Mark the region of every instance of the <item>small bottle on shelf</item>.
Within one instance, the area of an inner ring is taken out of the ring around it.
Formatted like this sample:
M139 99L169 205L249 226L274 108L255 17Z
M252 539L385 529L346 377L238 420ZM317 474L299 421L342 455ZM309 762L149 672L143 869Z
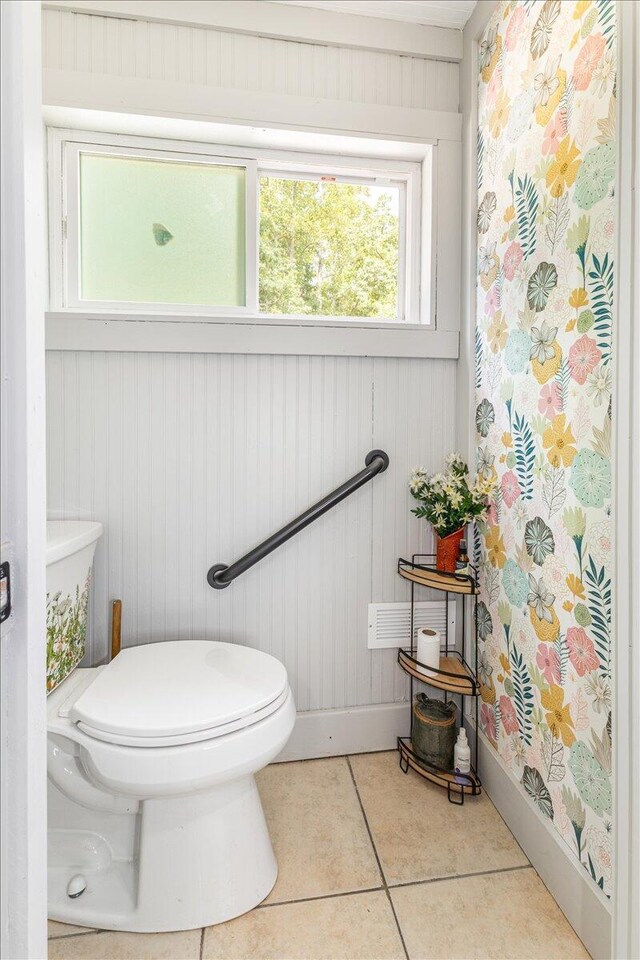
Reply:
M461 726L457 740L454 747L454 768L456 773L462 774L466 774L470 773L471 766L470 761L470 748L468 742L465 728Z
M469 558L467 552L467 547L466 540L462 539L460 542L459 556L456 562L455 571L456 575L465 576L469 576Z

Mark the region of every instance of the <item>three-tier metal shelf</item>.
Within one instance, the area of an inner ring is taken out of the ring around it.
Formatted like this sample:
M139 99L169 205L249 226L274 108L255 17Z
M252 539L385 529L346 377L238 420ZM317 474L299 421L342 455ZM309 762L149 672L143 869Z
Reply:
M478 711L480 688L478 680L477 605L478 584L475 568L470 566L468 575L452 574L436 569L434 554L414 554L410 560L398 559L398 574L411 583L410 647L398 649L398 664L410 677L412 729L413 734L413 720L414 688L417 681L443 692L445 701L451 696L460 697L461 723L465 714L465 697L473 698L475 710L475 762L478 757ZM415 642L414 609L416 587L441 591L445 605L445 649L440 658L439 669L418 662ZM410 767L423 777L445 788L450 802L462 806L466 796L478 796L481 792L481 781L473 765L469 774L463 774L437 768L424 760L414 751L411 738L399 737L398 742L401 769L406 773ZM456 637L449 638L449 598L461 597L462 621L460 649L455 649Z

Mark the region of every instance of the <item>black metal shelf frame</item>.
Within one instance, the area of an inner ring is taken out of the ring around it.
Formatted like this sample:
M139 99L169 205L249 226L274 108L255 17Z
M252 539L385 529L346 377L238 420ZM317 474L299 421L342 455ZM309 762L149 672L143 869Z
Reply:
M274 550L375 477L387 469L389 462L389 456L382 450L374 449L368 453L365 459L365 467L330 493L255 547L242 557L230 565L222 563L212 565L207 574L207 581L213 589L225 589L239 576Z
M462 806L467 793L477 797L481 792L481 782L476 772L478 761L479 702L480 686L478 675L477 569L470 564L471 574L463 579L470 581L473 588L472 592L461 594L443 587L409 581L411 585L410 602L410 660L419 667L436 672L441 677L461 677L450 671L432 668L418 661L416 654L414 615L415 591L416 586L439 591L445 594L444 600L447 613L445 617L445 657L456 656L465 667L470 676L473 692L467 693L444 690L444 698L447 703L450 695L460 696L461 724L465 722L465 696L471 696L475 704L474 759L476 767L472 766L471 776L459 774L452 778L453 771L439 770L417 756L407 738L398 738L400 768L406 773L410 764L429 779L446 787L449 801ZM450 594L454 597L462 596L462 651L450 649L448 607ZM398 562L398 572L401 567L435 571L436 554L413 554L410 562L400 558ZM473 604L473 668L466 657L467 645L467 597L471 597ZM410 682L410 698L413 735L413 707L415 682L429 684L428 677L419 680L402 665L401 655L408 651L398 650L398 661L402 669L409 674ZM442 576L451 578L452 586L463 578L458 575L437 571Z

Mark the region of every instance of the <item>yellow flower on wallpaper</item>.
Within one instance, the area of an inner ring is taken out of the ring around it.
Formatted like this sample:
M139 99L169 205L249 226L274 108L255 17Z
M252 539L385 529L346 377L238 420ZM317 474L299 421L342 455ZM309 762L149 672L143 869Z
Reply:
M502 443L505 447L510 448L513 446L513 439L511 433L507 431L504 431L501 438Z
M550 345L553 350L553 356L543 362L535 358L531 359L531 370L537 380L540 384L546 384L551 378L555 377L562 363L562 350L557 340L554 340Z
M571 465L576 455L575 438L570 426L566 422L565 413L556 415L551 424L543 433L543 446L547 450L548 461L555 467L564 466L565 468Z
M552 618L550 622L542 618L539 618L534 608L530 606L529 612L531 623L538 638L541 641L550 643L555 641L558 637L560 632L560 622L554 608L550 608L549 612Z
M583 599L585 598L585 589L582 580L573 574L569 574L566 580L567 585L571 593L576 597Z
M586 11L592 4L592 0L578 0L575 8L573 14L573 19L580 19Z
M546 183L553 197L558 198L574 183L582 161L578 159L580 151L567 135L559 145L554 159L546 173Z
M488 336L491 349L493 353L498 353L505 348L508 339L509 329L507 322L503 317L500 310L495 315L494 319L488 329Z
M504 542L498 525L489 526L485 541L489 561L493 566L501 569L504 565L506 560L506 555Z
M548 711L545 718L554 737L561 740L566 747L570 747L576 739L569 705L564 705L564 689L554 683L549 689L542 691L541 700L543 708Z
M568 301L570 306L576 309L585 306L588 302L588 296L586 290L582 287L573 289Z
M481 75L485 83L489 82L499 60L503 43L502 36L497 36L495 32L490 32L480 46L480 53Z
M495 106L490 115L489 120L489 125L491 133L494 138L498 138L505 126L509 117L510 101L505 91L501 88L496 100Z
M480 689L480 693L482 701L489 704L494 704L496 700L496 692L495 685L492 678L491 678L488 684L481 684Z

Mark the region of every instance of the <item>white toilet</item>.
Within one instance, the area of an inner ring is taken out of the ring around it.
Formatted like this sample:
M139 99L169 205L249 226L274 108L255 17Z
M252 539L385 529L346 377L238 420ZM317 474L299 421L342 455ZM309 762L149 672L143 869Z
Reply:
M265 898L275 883L278 871L253 774L275 758L289 739L295 720L295 707L284 665L267 654L235 644L211 641L170 641L127 647L107 666L74 670L85 649L87 579L102 526L92 522L49 522L47 561L48 611L58 608L48 632L48 651L56 662L48 674L48 707L49 917L60 921L99 928L147 932L187 929L219 923L248 911ZM76 635L65 638L59 624L69 622Z

